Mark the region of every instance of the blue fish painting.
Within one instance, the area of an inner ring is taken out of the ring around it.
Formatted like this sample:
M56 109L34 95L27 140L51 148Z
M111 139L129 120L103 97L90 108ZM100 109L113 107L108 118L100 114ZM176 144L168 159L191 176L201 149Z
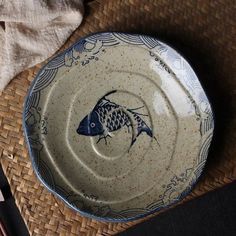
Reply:
M127 127L129 132L130 127L133 128L132 139L130 147L134 144L138 136L142 133L146 133L148 136L153 137L153 133L152 131L141 117L142 116L148 116L135 111L143 107L139 107L134 109L130 109L124 106L115 103L106 98L109 95L116 92L116 90L113 90L102 97L97 103L91 112L82 119L77 130L77 134L88 136L99 136L98 143L101 139L105 139L105 143L107 143L106 138L111 137L110 133L117 130L121 129L123 127Z

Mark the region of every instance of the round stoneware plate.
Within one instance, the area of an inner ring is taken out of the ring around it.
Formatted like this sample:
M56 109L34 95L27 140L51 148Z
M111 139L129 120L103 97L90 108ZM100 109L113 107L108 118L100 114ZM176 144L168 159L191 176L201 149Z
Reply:
M24 118L24 128L34 168L39 178L48 189L57 195L73 208L85 215L103 220L118 221L125 221L139 218L176 202L188 193L198 178L205 163L213 132L213 116L209 102L193 70L183 57L168 45L148 36L109 32L95 34L82 39L64 52L54 58L41 69L33 83L25 103Z

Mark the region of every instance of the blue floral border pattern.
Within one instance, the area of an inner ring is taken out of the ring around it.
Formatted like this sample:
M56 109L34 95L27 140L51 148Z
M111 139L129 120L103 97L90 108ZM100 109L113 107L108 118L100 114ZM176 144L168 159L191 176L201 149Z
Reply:
M99 55L105 52L107 47L118 45L122 42L135 45L143 45L148 49L155 49L160 56L167 51L167 46L156 39L148 36L127 34L123 33L97 33L81 40L65 51L54 58L45 66L41 70L37 76L26 100L24 111L24 120L25 134L27 138L31 156L37 175L48 189L59 196L72 207L82 213L90 212L88 215L99 219L115 221L125 221L139 218L163 208L183 198L191 189L199 177L202 171L207 158L209 147L211 142L214 125L213 115L208 101L204 92L200 93L199 98L203 103L202 113L206 116L201 118L200 132L202 136L208 132L209 134L202 145L199 156L194 166L186 170L178 176L174 176L169 180L169 184L162 186L163 190L163 194L158 196L156 200L145 208L141 208L129 209L121 211L117 211L113 209L108 205L102 205L97 204L88 207L80 196L65 190L57 184L50 169L47 165L40 157L40 153L43 148L39 135L40 132L43 135L47 135L47 121L45 117L41 117L39 103L42 90L49 86L56 76L60 67L71 67L80 63L82 67L94 60L99 60ZM189 78L191 88L200 87L197 78ZM175 73L158 57L156 58L168 73ZM183 192L179 193L179 187L187 184L190 177L192 178L191 185L188 185ZM89 196L90 199L96 200L96 196ZM157 56L150 51L150 56ZM199 110L195 113L200 116Z

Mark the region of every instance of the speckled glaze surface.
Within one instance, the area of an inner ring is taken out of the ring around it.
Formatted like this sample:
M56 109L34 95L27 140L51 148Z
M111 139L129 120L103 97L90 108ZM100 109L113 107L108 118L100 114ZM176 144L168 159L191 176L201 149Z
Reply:
M173 49L164 43L148 36L119 33L97 33L81 40L63 53L54 58L45 66L41 70L35 79L25 103L24 118L25 132L33 164L37 175L47 188L65 201L69 205L83 214L103 220L118 221L125 221L139 218L174 203L188 193L198 178L204 166L212 137L214 125L212 111L208 100L195 74L186 60Z

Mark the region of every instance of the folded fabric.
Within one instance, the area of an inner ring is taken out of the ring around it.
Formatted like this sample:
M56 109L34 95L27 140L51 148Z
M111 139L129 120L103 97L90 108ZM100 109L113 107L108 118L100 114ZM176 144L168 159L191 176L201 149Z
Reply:
M29 68L51 56L62 46L71 34L81 23L83 16L83 0L16 0L12 1L6 0L0 0L0 91L3 90L10 80L25 69Z

